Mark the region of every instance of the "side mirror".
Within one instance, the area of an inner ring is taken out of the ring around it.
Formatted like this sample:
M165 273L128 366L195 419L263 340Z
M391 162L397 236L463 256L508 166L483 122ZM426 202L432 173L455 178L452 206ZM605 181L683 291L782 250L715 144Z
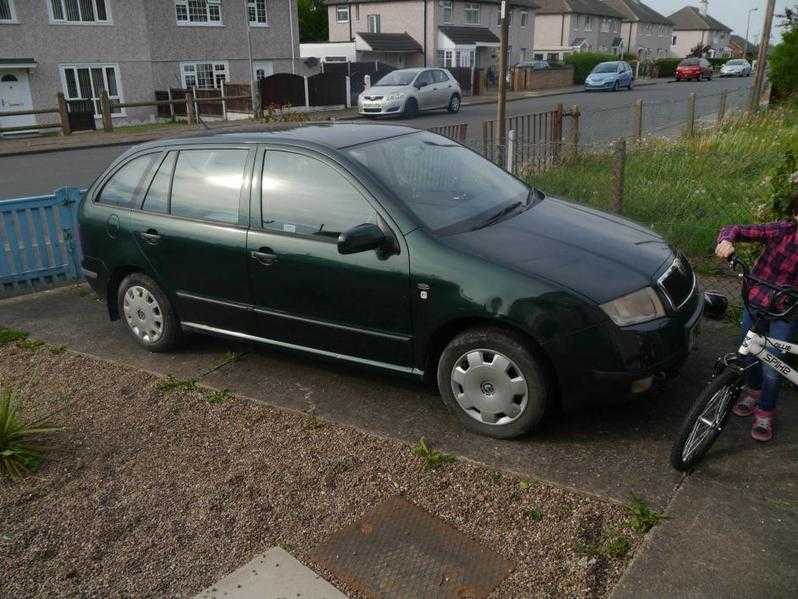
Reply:
M340 254L351 254L363 252L380 248L384 245L386 238L383 232L377 225L370 223L364 223L341 233L338 238L337 248Z
M716 292L708 291L704 293L704 313L707 318L718 320L722 319L724 317L728 307L728 301L724 294Z

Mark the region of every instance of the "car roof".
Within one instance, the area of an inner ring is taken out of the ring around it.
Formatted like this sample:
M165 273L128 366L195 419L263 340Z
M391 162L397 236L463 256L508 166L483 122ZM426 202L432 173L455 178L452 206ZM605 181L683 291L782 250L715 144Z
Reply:
M189 144L196 145L207 145L223 143L238 143L253 144L270 142L291 145L320 147L337 150L361 144L418 132L416 128L399 125L389 125L365 123L300 123L276 127L270 130L232 133L226 132L208 132L198 135L158 140L137 146L136 150Z

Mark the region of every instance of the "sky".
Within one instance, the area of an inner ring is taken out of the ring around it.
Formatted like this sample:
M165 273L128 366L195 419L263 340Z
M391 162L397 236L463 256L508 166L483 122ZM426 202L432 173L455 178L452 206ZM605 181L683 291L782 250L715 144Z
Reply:
M752 42L761 35L765 12L766 0L709 0L709 14L735 31L733 32L743 37L745 36L748 11L752 8L758 8L759 10L751 14L751 24L749 37ZM699 6L698 0L643 0L650 7L667 16L687 5ZM776 14L784 13L785 7L798 4L798 0L776 0ZM775 26L778 20L774 20L774 32L772 38L773 43L779 43L782 34Z

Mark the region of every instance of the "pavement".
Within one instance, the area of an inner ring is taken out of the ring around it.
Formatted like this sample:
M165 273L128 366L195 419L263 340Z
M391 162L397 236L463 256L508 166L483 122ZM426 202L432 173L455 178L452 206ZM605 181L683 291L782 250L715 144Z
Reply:
M668 453L681 419L707 379L716 356L735 347L735 327L707 321L697 349L679 377L658 392L626 405L599 407L552 419L542 431L520 440L500 441L463 432L431 389L414 382L371 371L291 353L198 336L179 352L155 355L141 350L118 323L108 322L106 309L83 284L0 301L0 326L27 331L34 338L161 375L198 379L202 384L292 411L314 410L315 416L409 443L425 436L435 447L490 466L616 502L627 502L631 494L641 496L669 518L650 533L616 589L612 597L791 597L798 586L798 548L794 541L798 533L798 409L794 391L785 392L775 443L760 445L749 439L748 423L733 418L727 430L694 474L687 476L674 472L668 464Z

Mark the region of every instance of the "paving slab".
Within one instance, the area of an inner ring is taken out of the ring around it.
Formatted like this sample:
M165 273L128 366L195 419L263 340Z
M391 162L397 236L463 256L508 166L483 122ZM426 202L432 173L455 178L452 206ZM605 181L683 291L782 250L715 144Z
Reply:
M280 547L273 547L207 589L196 595L195 599L345 599L345 595Z

